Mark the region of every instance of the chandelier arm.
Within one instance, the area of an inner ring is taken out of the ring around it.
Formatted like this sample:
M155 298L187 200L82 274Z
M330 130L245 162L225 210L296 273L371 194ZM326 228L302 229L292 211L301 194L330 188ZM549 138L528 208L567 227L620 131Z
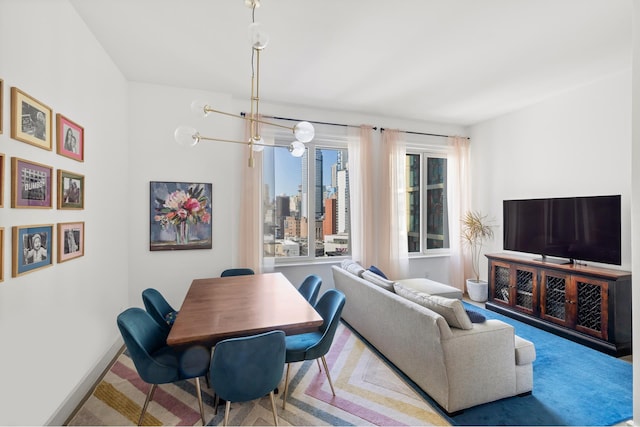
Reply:
M215 109L207 105L204 107L204 111L208 113L211 112L238 118L249 121L253 121L259 123L276 127L287 129L293 132L296 128L293 126L288 126L267 121L256 118L247 117L246 115L235 114Z
M266 147L289 147L285 144L278 144L274 143L274 144L261 143L253 141L248 141L232 140L216 138L204 136L198 134L198 139L203 140L221 142L240 144L247 145L256 145Z

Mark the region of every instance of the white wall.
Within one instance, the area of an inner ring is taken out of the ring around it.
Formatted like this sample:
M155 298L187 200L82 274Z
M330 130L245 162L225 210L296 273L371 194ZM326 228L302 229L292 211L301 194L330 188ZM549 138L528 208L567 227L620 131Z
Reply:
M4 79L4 133L0 135L0 151L6 155L4 167L4 208L0 208L0 226L5 228L3 259L4 280L0 285L0 344L2 351L0 366L0 425L41 425L49 422L60 425L65 419L50 419L61 405L75 406L76 402L65 402L100 360L111 357L112 347L118 336L114 317L128 303L127 284L127 229L132 216L126 205L128 200L127 105L127 89L125 81L66 0L0 0L0 78ZM10 89L14 85L53 109L55 130L55 113L61 113L86 128L85 162L81 163L56 154L10 138ZM79 211L58 210L54 209L14 209L10 207L10 160L13 156L52 166L55 174L59 168L85 175L86 186L86 209ZM11 226L85 221L85 256L16 278L11 278Z
M496 219L497 226L494 240L487 246L486 252L502 251L502 201L506 199L622 194L622 266L616 268L631 270L631 74L630 70L605 78L590 85L567 92L530 107L471 127L472 206ZM488 272L483 268L483 278Z
M633 101L632 112L632 123L634 123L632 137L632 183L632 199L632 227L631 231L632 241L632 271L640 274L640 235L638 231L640 227L640 125L640 70L640 0L633 0L633 54L632 97ZM634 383L633 391L634 401L634 419L637 424L640 419L640 363L634 363L633 371ZM640 307L640 291L636 284L632 289L632 306ZM633 354L640 355L640 339L637 332L633 336ZM640 316L634 314L632 327L634 331L640 331Z

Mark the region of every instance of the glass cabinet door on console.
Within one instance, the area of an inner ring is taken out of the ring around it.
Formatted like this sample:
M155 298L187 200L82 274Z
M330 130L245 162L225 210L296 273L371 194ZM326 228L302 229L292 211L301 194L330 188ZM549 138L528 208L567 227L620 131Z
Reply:
M493 301L503 303L526 313L532 313L536 310L537 304L537 276L536 269L527 266L517 265L496 261L492 263L491 272L491 286L490 290Z
M602 339L608 339L607 309L608 303L608 286L606 281L580 276L573 276L542 270L541 275L541 318Z

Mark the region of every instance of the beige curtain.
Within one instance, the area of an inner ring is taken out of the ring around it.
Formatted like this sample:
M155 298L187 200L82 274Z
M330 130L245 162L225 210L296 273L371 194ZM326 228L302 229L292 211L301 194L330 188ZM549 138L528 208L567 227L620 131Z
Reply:
M380 217L378 233L380 240L378 248L378 265L389 278L396 279L407 278L408 272L407 225L406 210L406 186L405 182L406 164L406 143L400 139L400 133L396 130L384 130L382 141L381 175L382 179L379 206Z
M466 137L448 137L449 154L447 160L448 165L447 186L448 213L450 248L450 284L460 289L464 292L465 288L465 278L470 277L471 271L470 257L463 250L461 242L461 220L466 212L470 209L470 175L469 166L470 160L469 141Z
M375 165L372 152L372 140L373 128L368 125L362 125L354 133L350 132L348 140L349 166L350 207L351 229L351 255L352 259L361 263L365 268L376 263L376 257L374 191L374 177Z
M262 152L254 152L254 167L248 167L247 162L250 154L248 145L247 147L246 156L243 156L240 166L243 172L242 180L239 231L238 254L238 266L251 268L257 273L262 272L263 256L263 250L262 246L263 234L261 215L262 209L261 179L262 171ZM250 122L246 120L245 133L245 140L249 141L250 135Z

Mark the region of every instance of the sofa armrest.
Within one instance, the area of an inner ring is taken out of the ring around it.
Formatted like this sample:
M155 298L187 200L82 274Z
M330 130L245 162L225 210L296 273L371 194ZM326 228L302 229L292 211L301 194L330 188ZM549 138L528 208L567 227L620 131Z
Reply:
M501 321L492 319L482 323L474 324L474 328L470 330L451 328L452 334L450 338L442 340L450 394L447 410L451 412L468 407L514 395L516 387L515 352L515 334L512 326Z

